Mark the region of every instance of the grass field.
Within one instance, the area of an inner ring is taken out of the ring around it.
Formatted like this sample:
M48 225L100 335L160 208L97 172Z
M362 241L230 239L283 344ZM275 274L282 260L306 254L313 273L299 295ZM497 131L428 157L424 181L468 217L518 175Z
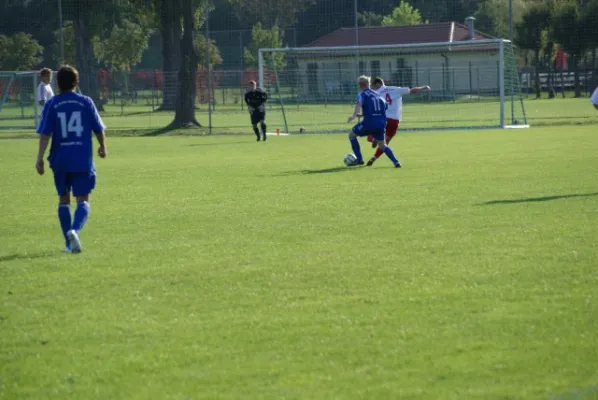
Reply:
M372 168L347 169L340 164L349 147L344 135L302 135L272 138L266 143L255 143L250 136L111 138L109 159L98 161L98 187L92 198L92 216L81 236L86 250L80 256L62 254L52 178L34 174L35 140L0 140L0 397L4 399L591 399L598 399L598 271L598 187L596 181L598 142L595 126L565 126L512 131L466 131L403 134L393 144L406 167L397 171L383 158Z
M462 102L406 103L403 115L402 129L455 128L499 126L499 103L491 101L460 101ZM534 126L545 126L598 123L595 111L586 98L576 99L572 98L558 99L526 100L525 105L528 123ZM347 129L346 118L352 111L352 104L293 104L285 107L289 131L296 133L303 127L308 132L337 132ZM110 130L140 134L151 134L172 122L174 114L170 112L152 112L151 107L142 105L130 105L123 108L109 104L102 116ZM212 117L212 133L247 133L249 117L240 105L235 106L231 105L223 106L217 105ZM9 134L19 134L33 130L34 124L33 107L25 119L21 119L21 108L7 107L0 114L0 135ZM271 132L276 129L285 130L283 114L273 98L272 109L266 114ZM198 107L197 118L203 125L208 126L207 106ZM520 103L516 102L514 109L515 118L519 123L523 123L523 115ZM511 124L511 105L506 103L507 124ZM198 132L208 132L205 128Z

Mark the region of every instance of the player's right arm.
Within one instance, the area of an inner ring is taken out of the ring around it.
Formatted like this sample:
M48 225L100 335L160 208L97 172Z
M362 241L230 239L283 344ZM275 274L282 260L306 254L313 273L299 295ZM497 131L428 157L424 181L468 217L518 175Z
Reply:
M363 101L361 93L357 96L357 99L355 105L353 114L349 117L347 122L349 123L353 121L355 119L361 116L362 107Z
M44 156L50 141L54 128L53 122L56 119L55 114L55 110L51 107L47 107L42 114L37 130L39 137L38 152L36 162L36 169L39 175L44 175Z
M45 100L44 91L43 85L40 84L38 87L37 92L37 100L39 104L43 106L45 104Z

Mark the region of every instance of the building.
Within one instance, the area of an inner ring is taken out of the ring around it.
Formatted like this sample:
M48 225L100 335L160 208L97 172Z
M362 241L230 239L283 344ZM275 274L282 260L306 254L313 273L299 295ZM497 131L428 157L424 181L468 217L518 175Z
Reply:
M320 38L304 47L305 51L298 52L296 62L300 82L298 89L301 98L334 99L345 99L347 95L355 93L355 78L359 75L381 76L390 84L410 87L422 85L429 85L434 88L436 96L453 97L457 95L485 95L498 93L498 45L486 44L475 45L476 41L493 37L474 30L473 17L467 19L467 25L453 22L449 22L408 26L367 27L359 28L358 35L354 28L342 28ZM361 50L341 50L308 52L310 48L355 46L358 39L359 46L396 45L415 45L415 47L401 48ZM469 42L471 46L454 46L446 45L435 47L416 46L416 44L445 43L457 42Z

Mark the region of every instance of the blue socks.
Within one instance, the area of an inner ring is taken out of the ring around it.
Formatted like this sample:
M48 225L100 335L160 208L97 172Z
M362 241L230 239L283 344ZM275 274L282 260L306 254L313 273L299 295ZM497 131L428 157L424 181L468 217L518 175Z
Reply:
M395 156L393 152L390 147L386 146L384 150L384 152L387 156L395 165L398 163L398 159Z
M67 237L67 233L71 228L71 210L69 204L59 204L58 209L58 217L61 227L67 246L68 248L69 242Z
M82 229L86 222L90 212L90 204L86 201L82 201L78 203L77 208L74 214L74 219L71 230L72 229L78 232Z
M359 143L357 137L351 137L350 140L351 146L354 153L357 159L358 164L359 163L363 163L363 159Z

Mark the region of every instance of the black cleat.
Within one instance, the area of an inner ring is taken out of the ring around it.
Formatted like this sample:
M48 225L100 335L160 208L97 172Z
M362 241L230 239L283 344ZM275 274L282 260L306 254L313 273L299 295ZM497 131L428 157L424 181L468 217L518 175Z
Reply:
M264 134L262 140L265 142L267 140L267 136L265 135Z
M395 168L402 168L402 164L401 166L400 162L396 162L398 163L395 163Z
M368 161L366 166L369 167L371 167L374 163L376 160L377 159L373 158Z
M376 148L378 145L377 141L375 140L373 140L372 143L372 148Z

